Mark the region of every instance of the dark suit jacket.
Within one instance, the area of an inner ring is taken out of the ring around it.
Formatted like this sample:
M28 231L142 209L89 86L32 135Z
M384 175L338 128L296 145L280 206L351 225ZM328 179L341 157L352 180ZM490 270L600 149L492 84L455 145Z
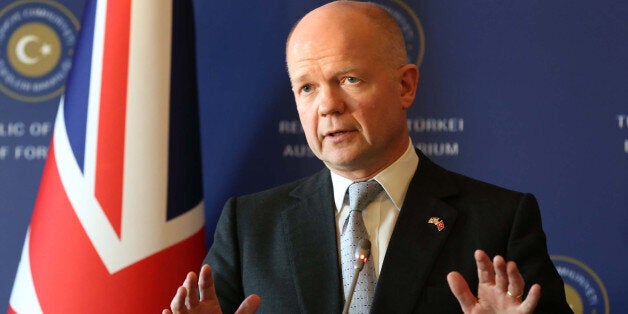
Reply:
M462 273L472 290L477 290L477 274L473 251L482 248L491 257L498 254L516 262L526 282L526 292L533 283L540 283L543 293L536 313L572 313L565 300L563 283L549 257L537 202L532 195L514 192L468 178L443 169L418 152L420 157L419 167L412 180L393 232L379 276L372 313L461 313L460 306L448 287L445 276L451 271L456 270ZM217 226L214 242L205 261L212 266L217 293L224 312L233 313L246 295L259 294L262 300L258 313L340 313L343 305L342 282L338 254L332 186L329 170L325 169L310 177L269 190L228 200ZM441 231L427 221L431 216L444 220L445 228Z

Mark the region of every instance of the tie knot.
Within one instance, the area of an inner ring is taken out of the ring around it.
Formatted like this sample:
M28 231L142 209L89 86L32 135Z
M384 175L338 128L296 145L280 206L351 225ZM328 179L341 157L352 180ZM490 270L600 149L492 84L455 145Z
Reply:
M349 198L349 206L350 210L356 210L360 211L364 210L367 205L382 191L382 187L377 181L373 180L368 180L370 181L356 182L352 183L348 188Z

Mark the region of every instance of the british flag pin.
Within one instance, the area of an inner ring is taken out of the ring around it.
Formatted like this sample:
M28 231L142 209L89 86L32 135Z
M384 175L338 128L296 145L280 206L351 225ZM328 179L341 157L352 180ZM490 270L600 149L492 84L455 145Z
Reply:
M442 220L438 217L431 217L430 219L429 217L428 223L434 224L439 232L443 230L445 227L444 221Z

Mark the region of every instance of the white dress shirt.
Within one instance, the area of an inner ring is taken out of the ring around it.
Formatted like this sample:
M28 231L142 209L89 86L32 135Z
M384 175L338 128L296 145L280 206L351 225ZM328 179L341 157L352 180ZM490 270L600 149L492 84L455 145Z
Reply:
M400 209L403 203L411 180L418 166L419 160L410 140L408 147L404 154L392 164L373 177L382 185L384 191L371 202L363 212L363 218L371 243L371 257L374 263L376 276L379 277L384 258ZM340 242L342 227L349 213L349 208L347 192L348 187L353 181L336 174L332 169L331 173L336 209L337 238Z

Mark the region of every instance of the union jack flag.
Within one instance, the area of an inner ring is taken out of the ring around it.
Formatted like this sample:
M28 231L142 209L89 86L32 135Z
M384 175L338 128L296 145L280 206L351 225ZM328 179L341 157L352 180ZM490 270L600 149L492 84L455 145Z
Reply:
M188 271L198 269L205 252L198 111L195 69L193 20L191 2L178 0L99 0L86 3L82 27L65 93L60 102L48 155L10 302L8 313L157 313L166 307Z

